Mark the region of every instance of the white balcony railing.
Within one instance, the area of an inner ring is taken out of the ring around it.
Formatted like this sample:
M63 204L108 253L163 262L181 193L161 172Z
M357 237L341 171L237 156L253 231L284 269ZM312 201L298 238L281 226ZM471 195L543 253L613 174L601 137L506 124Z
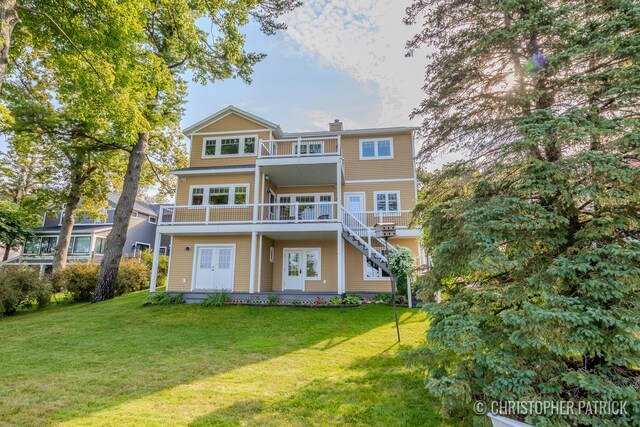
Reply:
M337 222L337 203L333 202L300 203L296 202L290 203L257 204L257 220L254 221L254 205L224 206L215 205L211 206L164 206L160 208L159 225L196 225L244 223L287 223L310 222Z
M341 155L340 136L323 138L297 138L273 140L261 140L258 155L259 158L305 157L332 156Z

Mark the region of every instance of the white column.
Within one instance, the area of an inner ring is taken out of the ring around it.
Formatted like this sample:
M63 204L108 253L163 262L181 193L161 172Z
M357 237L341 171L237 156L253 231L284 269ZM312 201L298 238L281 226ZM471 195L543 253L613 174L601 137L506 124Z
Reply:
M158 232L156 232L155 241L153 249L153 254L152 267L150 288L150 292L156 292L157 277L159 257L160 246L161 242L161 234Z
M258 251L258 271L257 288L257 292L261 292L261 275L262 265L263 243L263 236L261 232L259 236Z
M340 159L337 164L337 171L336 176L337 182L336 186L337 196L336 200L338 205L338 212L340 211L339 210L342 205L342 160Z
M344 248L342 240L343 240L341 230L337 230L337 234L337 291L338 295L343 293L343 269L344 265L343 262L344 252L343 250Z
M249 293L254 293L255 281L256 259L256 253L257 251L256 246L257 236L257 232L253 231L252 233L251 244L250 268L250 274Z
M260 174L260 170L258 166L256 166L254 181L254 193L253 202L254 206L253 213L253 223L257 222L258 216L258 205L260 189L259 187L260 181L259 182Z
M407 297L408 307L411 308L412 308L412 303L411 284L411 280L408 276L407 279Z

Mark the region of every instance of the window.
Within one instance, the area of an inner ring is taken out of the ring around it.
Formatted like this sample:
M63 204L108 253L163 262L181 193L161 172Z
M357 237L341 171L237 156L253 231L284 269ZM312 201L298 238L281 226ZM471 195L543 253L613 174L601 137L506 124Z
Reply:
M222 138L221 141L220 155L226 155L239 154L240 144L240 138Z
M167 248L165 247L160 247L159 250L159 255L167 255Z
M243 153L246 154L253 154L255 153L256 143L256 137L245 137L244 140L244 146Z
M68 254L86 254L90 252L90 248L91 238L90 236L75 236L71 238L68 250Z
M216 138L207 138L203 140L202 157L246 156L255 155L258 142L258 135L252 135L250 136L227 136Z
M139 214L137 211L133 211L131 214L131 217L134 218L138 218Z
M196 206L205 204L204 199L205 189L207 196L207 205L227 205L231 206L236 205L246 205L248 201L249 184L230 184L232 185L193 187L191 189L191 205Z
M391 277L379 267L370 260L364 257L363 256L364 262L364 273L363 275L365 280L380 280Z
M95 253L98 254L104 254L104 252L106 245L106 238L102 237L96 237L95 249Z
M381 139L377 140L373 139L374 140L360 140L360 160L377 159L393 159L393 139Z
M243 205L247 203L247 187L241 186L237 186L236 188L235 186L234 197L234 204L237 205Z
M191 203L191 205L202 205L203 203L204 188L200 187L195 187L197 188L192 188Z
M31 238L26 241L24 248L24 253L27 254L35 254L39 253L40 238Z
M50 254L54 253L57 242L57 237L35 237L26 241L24 249L24 254Z
M208 205L229 205L229 187L213 187L209 189L209 200Z
M57 237L42 237L42 238L40 246L40 253L45 254L52 254L55 250L55 249L57 242Z
M153 224L157 224L157 218L155 217L151 217L151 215L148 219L149 223Z
M215 156L216 154L216 144L217 140L215 139L205 139L204 142L204 156Z
M320 280L320 249L305 249L305 257L306 279Z
M400 194L397 190L392 192L374 192L375 202L375 212L398 212L400 209Z

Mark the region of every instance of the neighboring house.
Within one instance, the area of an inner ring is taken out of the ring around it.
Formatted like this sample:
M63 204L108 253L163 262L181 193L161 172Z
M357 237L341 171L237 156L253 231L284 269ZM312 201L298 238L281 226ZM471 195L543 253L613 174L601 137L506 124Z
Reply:
M418 195L414 154L414 135L416 128L404 127L346 130L338 120L330 124L328 131L286 133L277 125L235 107L230 106L182 131L190 140L190 167L173 171L177 178L175 206L163 206L160 211L156 242L169 235L172 240L167 289L171 292L183 292L189 301L204 297L204 293L224 289L240 294L260 294L268 292L327 296L348 293L372 294L391 290L384 242L374 237L373 226L377 223L395 223L398 227L397 235L390 243L411 248L420 264L423 257L418 244L419 229L407 227ZM156 284L152 274L152 292Z
M120 195L113 193L108 193L108 203L107 216L104 222L94 220L87 217L76 218L68 251L68 261L99 261L104 253L106 238L112 228L115 209ZM35 237L27 241L16 262L40 265L43 271L47 271L52 264L53 256L60 232L63 214L63 210L54 215L45 215L43 219L43 226L35 230ZM130 221L126 242L122 254L127 257L138 256L142 250L152 250L158 219L159 205L151 205L136 201ZM159 254L168 254L170 239L166 238L160 242Z

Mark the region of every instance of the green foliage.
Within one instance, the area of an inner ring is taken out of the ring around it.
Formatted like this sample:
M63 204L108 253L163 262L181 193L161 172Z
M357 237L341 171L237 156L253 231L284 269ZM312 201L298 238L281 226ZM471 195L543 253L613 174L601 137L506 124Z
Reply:
M184 295L180 293L172 295L166 292L157 292L153 293L150 293L144 300L142 304L145 306L154 305L164 305L185 304Z
M168 272L169 257L165 255L160 255L158 259L158 271L157 282L159 286L165 283ZM140 258L146 265L150 272L152 268L153 255L153 251L144 251L140 253Z
M100 265L97 263L71 263L57 273L53 275L52 279L53 285L56 290L70 293L75 302L88 302L92 300L96 285ZM146 265L136 259L125 259L121 261L116 283L116 296L149 288L150 280L150 272Z
M123 259L120 264L117 277L116 295L120 295L138 291L149 288L150 284L150 270L145 263L133 258L129 259Z
M9 315L13 314L21 306L29 306L36 304L41 308L49 305L51 297L51 285L45 280L40 280L38 268L32 266L20 265L5 265L0 268L0 314Z
M362 300L362 299L359 295L353 294L348 294L343 297L342 302L343 304L352 305L361 304Z
M33 236L33 231L29 222L19 205L15 203L2 201L0 199L0 243L6 248L15 248L26 241L29 237Z
M474 160L454 164L434 174L424 174L417 214L424 227L423 242L433 257L433 268L421 280L426 295L442 289L448 296L446 303L425 305L431 320L427 346L415 356L425 367L427 390L441 398L443 413L465 416L471 412L473 399L569 401L628 401L628 415L531 415L522 418L533 425L637 425L640 375L640 241L640 140L639 91L640 59L637 2L596 0L588 2L559 1L475 3L471 14L468 3L444 0L430 2L416 2L409 10L408 21L422 20L424 31L410 43L411 50L425 44L434 46L426 84L427 98L415 113L425 117L422 159L444 151L466 150ZM541 51L547 65L529 73L524 64Z
M396 290L399 295L407 295L407 280L410 270L415 266L415 257L412 251L408 248L399 246L395 252L391 252L388 256L389 266L391 270L391 274L397 278L396 285Z
M274 305L278 302L278 298L277 295L268 295L267 300L269 305Z
M333 297L329 299L326 302L327 305L341 305L342 303L342 299L338 297Z
M380 293L375 295L372 299L375 303L375 301L383 302L389 304L393 303L393 298L391 293L390 292L386 292L384 293ZM403 303L405 299L405 296L402 294L397 293L399 294L396 294L396 304Z
M216 307L220 307L224 305L228 300L228 293L225 289L220 291L217 291L209 294L206 299L202 301L201 306L209 308Z

